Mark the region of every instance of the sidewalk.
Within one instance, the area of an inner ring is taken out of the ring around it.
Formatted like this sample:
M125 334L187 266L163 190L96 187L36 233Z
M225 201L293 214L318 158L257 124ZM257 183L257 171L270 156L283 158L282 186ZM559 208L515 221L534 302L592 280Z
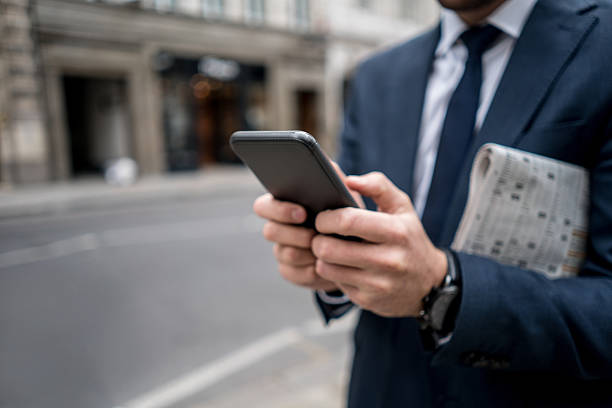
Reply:
M303 352L303 357L290 364L279 363L279 368L275 370L260 370L259 378L235 384L231 387L226 388L225 392L211 399L205 398L201 402L194 401L189 404L179 406L183 408L234 408L239 407L262 408L341 408L345 406L352 350L347 332L337 333L327 339L322 339L318 336L304 338L290 350L279 355L279 360L284 358L285 362L292 360L289 353Z
M227 195L248 190L256 192L264 190L249 170L240 166L216 166L199 172L170 174L143 177L131 186L123 187L109 185L102 179L79 180L5 189L0 190L0 219L25 216L49 214L84 209L106 208L119 205L137 204L153 200L176 199L212 195Z
M355 310L326 328L318 318L294 327L282 330L206 365L172 381L117 408L233 408L238 407L261 408L341 408L345 405L351 358L353 350L350 339L359 313Z

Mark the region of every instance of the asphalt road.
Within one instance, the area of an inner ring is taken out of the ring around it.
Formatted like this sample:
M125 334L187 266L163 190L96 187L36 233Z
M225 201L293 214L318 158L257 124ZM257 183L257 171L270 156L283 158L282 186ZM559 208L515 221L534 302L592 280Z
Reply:
M227 195L186 198L176 201L165 200L96 210L0 220L0 407L69 407L207 406L206 401L223 400L226 392L246 387L268 370L287 367L293 363L306 364L321 351L346 350L348 331L339 330L336 334L323 333L310 293L291 286L278 276L269 244L259 236L263 222L251 214L251 204L258 191ZM172 382L182 378L183 382L172 386Z

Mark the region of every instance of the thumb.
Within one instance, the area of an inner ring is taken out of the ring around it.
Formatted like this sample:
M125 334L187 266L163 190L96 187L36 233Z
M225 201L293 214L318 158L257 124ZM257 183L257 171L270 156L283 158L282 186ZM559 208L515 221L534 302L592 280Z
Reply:
M332 166L343 183L346 185L347 176L335 161L329 160L332 165ZM364 203L362 198L359 193L347 186L351 195L360 208L365 208L365 203Z
M356 191L365 196L372 198L378 206L379 211L392 214L405 212L414 211L410 198L402 191L393 184L383 173L377 172L373 172L360 176L350 176L346 178L346 183L349 188Z

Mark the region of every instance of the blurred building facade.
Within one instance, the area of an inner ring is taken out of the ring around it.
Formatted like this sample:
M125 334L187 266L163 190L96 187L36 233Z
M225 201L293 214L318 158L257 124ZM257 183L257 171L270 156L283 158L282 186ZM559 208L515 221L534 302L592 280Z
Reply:
M439 14L435 0L118 0L96 1L70 0L0 0L0 182L12 184L59 180L100 173L109 160L120 157L133 157L142 174L197 169L210 164L236 162L228 144L229 134L238 129L304 129L315 135L327 150L333 152L341 125L342 101L352 69L363 58L379 48L403 40L434 24Z

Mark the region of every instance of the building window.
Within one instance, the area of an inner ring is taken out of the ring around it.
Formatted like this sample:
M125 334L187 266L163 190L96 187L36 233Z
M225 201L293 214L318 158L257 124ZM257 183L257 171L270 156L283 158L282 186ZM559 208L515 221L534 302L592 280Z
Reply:
M206 17L222 17L224 10L224 0L201 0L202 14Z
M310 4L309 0L295 0L295 16L296 26L300 28L308 28L310 24Z
M262 23L265 19L265 0L245 0L245 18L248 22L255 23Z
M175 0L154 0L154 7L156 10L165 11L173 11L175 8Z

